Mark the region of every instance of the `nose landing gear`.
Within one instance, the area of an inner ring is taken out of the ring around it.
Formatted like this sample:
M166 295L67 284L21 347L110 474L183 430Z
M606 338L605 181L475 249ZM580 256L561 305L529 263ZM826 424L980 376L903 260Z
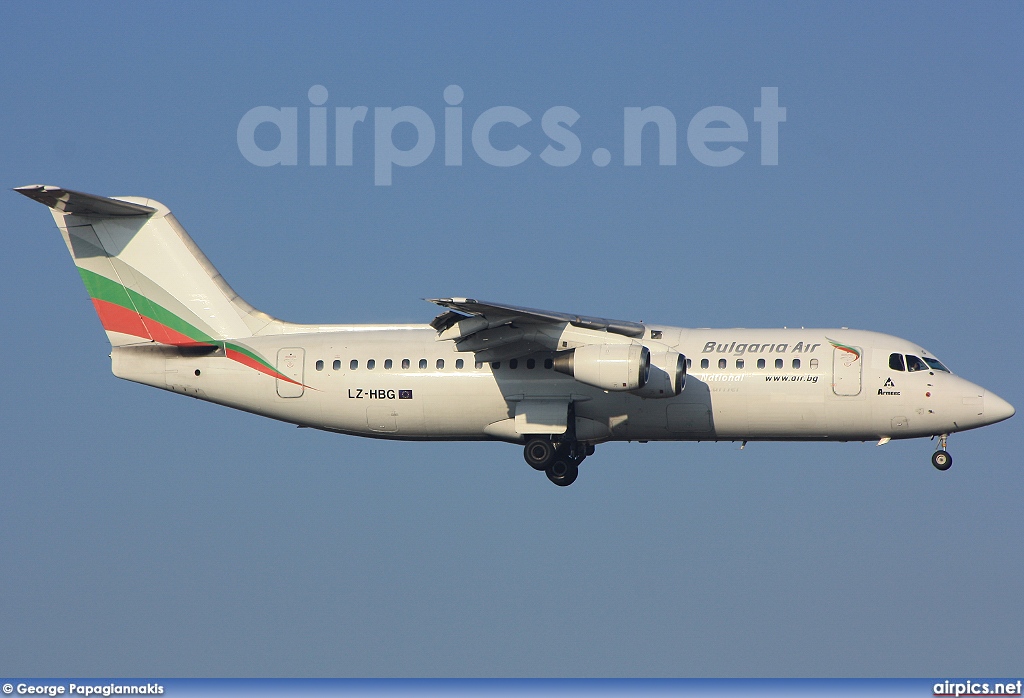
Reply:
M948 434L941 434L939 438L938 446L931 458L932 465L937 469L941 471L946 471L951 467L953 460L951 455L947 452L946 447Z

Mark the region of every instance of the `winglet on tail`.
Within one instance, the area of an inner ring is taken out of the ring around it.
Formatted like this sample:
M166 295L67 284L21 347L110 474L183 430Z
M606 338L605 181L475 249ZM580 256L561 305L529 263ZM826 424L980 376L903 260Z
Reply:
M264 331L279 321L251 306L235 293L165 206L150 199L134 197L106 198L53 186L29 185L14 190L49 207L76 264L112 347L151 342L174 345L216 344L225 339L247 337Z

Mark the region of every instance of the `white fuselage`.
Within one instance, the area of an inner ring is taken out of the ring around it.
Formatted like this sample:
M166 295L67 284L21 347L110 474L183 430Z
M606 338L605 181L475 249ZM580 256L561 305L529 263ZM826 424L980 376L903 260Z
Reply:
M112 348L112 371L119 377L303 426L353 435L408 440L499 440L524 444L524 460L559 486L570 486L578 477L578 465L608 440L879 440L939 436L932 464L943 471L953 463L945 445L948 434L1008 419L1015 412L1008 402L954 375L921 347L890 335L844 329L687 329L523 307L460 297L424 299L446 310L425 325L304 325L282 321L255 308L236 294L163 203L144 197L103 197L50 185L26 185L16 191L49 207Z
M473 352L459 352L453 341L440 341L431 326L331 326L309 332L246 338L244 343L297 382L289 383L225 358L223 351L153 346L115 347L112 357L116 376L304 426L369 437L403 439L524 441L516 422L517 402L550 398L575 405L577 439L593 443L610 440L868 440L948 434L1006 419L1013 407L978 386L943 370L894 370L889 363L891 353L929 356L921 347L888 334L842 329L685 329L650 325L645 345L670 347L687 357L688 374L681 394L663 398L600 390L545 367L553 352L540 352L511 361L476 363ZM832 343L855 347L862 354L851 369L850 354Z

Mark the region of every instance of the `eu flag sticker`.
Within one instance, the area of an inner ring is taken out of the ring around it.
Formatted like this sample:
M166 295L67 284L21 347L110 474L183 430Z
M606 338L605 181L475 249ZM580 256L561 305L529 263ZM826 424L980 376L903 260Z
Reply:
M412 390L399 390L398 395L398 399L413 399L413 394Z

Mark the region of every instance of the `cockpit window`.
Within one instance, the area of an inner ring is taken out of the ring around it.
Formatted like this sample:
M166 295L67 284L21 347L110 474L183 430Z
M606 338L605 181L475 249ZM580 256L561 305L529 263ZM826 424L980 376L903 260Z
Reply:
M940 362L936 359L928 357L925 357L924 360L928 365L931 369L949 373L951 372Z
M906 355L907 366L907 370L911 372L928 370L928 366L918 357L913 355Z
M898 353L892 353L889 357L889 369L897 371L905 371L903 355Z

